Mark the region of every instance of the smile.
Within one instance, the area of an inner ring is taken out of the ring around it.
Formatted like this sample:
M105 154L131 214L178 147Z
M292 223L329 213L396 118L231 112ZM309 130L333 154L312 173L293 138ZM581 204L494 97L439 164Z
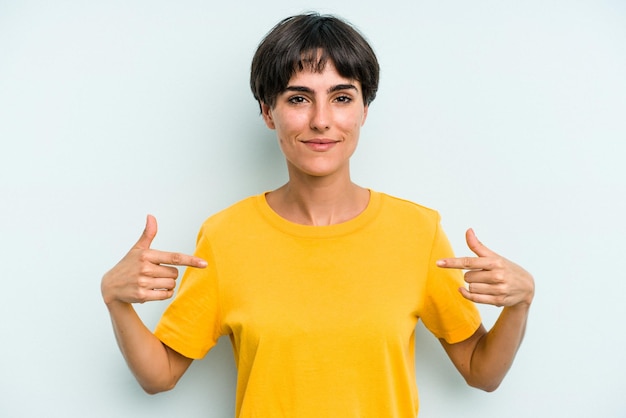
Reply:
M333 148L339 141L327 139L315 139L311 140L303 141L301 142L310 149L314 151L320 152L327 151Z

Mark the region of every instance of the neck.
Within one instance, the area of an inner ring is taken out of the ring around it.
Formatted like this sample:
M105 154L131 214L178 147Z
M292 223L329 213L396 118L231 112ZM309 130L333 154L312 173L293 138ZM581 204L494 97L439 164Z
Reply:
M331 225L345 222L359 215L366 207L369 201L369 191L351 182L350 178L338 179L307 177L309 178L291 177L288 183L267 195L267 202L274 211L282 217L294 223L318 226Z

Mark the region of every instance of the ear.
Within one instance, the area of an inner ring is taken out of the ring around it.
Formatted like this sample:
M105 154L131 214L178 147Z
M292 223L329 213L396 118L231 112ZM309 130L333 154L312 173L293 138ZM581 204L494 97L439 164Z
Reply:
M368 114L369 106L365 104L363 117L361 125L362 126L364 125Z
M272 110L270 106L262 102L260 103L262 116L268 128L274 130L275 128L275 124L272 115Z

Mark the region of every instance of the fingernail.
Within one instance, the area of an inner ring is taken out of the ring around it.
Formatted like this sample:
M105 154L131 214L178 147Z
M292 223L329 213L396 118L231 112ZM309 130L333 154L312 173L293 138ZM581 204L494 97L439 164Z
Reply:
M445 266L446 263L445 260L437 260L436 263L436 265L440 267Z

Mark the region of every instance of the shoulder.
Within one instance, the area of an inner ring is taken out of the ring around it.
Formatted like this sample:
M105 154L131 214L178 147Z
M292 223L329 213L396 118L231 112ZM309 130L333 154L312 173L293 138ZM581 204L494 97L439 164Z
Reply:
M248 197L239 201L207 218L203 223L201 229L201 233L208 235L224 230L231 230L237 227L245 226L242 224L251 222L257 217L253 215L258 213L257 203L259 195Z
M395 242L394 246L411 248L412 254L430 254L443 235L441 228L439 212L433 209L406 199L380 193L380 211L376 224L381 235L389 237Z
M382 211L406 221L410 219L416 220L421 222L434 223L439 223L440 219L440 215L438 211L406 199L379 192L371 192L378 194L380 197Z

